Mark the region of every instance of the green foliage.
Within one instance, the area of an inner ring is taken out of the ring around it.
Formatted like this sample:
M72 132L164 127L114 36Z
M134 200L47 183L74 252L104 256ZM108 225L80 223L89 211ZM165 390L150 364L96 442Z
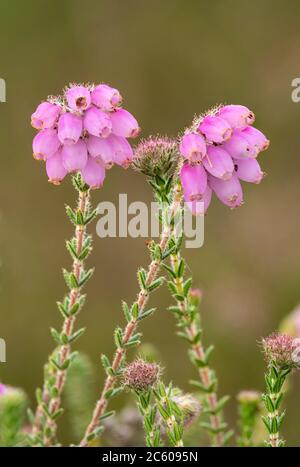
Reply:
M266 388L266 393L261 396L268 414L262 417L263 422L269 434L269 440L264 442L267 447L282 447L285 445L285 441L280 438L279 431L282 425L285 415L285 411L280 413L280 408L283 396L282 387L287 377L293 369L289 367L285 368L278 367L274 361L268 366L268 370L265 376Z
M69 416L70 426L75 438L75 441L79 441L83 435L92 413L94 397L95 397L95 368L88 356L80 352L75 360L71 364L69 369L64 391L64 397Z
M0 447L9 447L25 445L25 433L21 431L26 417L26 411L28 403L27 397L23 390L11 387L7 387L7 392L1 395L0 400Z

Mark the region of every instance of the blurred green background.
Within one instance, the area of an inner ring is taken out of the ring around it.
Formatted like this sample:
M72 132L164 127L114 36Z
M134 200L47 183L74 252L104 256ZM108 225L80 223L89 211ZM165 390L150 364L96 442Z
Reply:
M189 250L184 253L194 274L194 283L204 290L202 312L206 343L215 343L213 363L219 375L221 394L230 393L233 397L227 409L228 419L235 423L235 395L240 389L251 388L263 389L263 359L257 344L258 339L276 329L280 321L300 300L299 198L300 194L300 105L291 101L291 80L299 75L299 28L300 6L299 1L267 0L217 0L213 2L182 0L91 0L1 2L0 34L1 60L0 75L7 83L7 102L0 104L1 134L0 260L1 270L0 334L7 342L7 363L0 366L0 377L4 382L23 387L34 401L34 388L42 382L42 366L53 344L49 334L49 326L60 327L61 317L54 304L66 292L60 268L71 263L63 242L73 233L64 213L64 203L74 203L74 194L69 179L58 188L47 183L44 167L32 159L31 143L34 132L30 125L30 116L39 102L49 94L58 94L69 81L104 81L120 89L127 107L139 120L145 136L159 132L175 136L193 117L216 103L239 103L249 106L256 114L256 124L271 140L271 148L260 156L261 165L268 175L259 186L245 185L245 206L232 212L214 199L206 218L204 247L199 250ZM121 322L120 299L133 300L137 291L135 276L137 267L148 262L144 239L100 239L95 236L93 254L89 263L96 266L95 275L88 285L88 301L78 321L88 330L78 342L77 348L89 354L99 368L98 385L102 382L104 372L98 363L101 351L111 355L113 350L112 331ZM166 377L186 390L194 371L186 357L186 345L175 337L173 317L164 311L171 301L166 290L160 290L150 304L158 307L157 314L143 325L144 341L155 343L162 357ZM104 200L117 201L118 193L128 193L129 200L151 200L151 193L142 176L116 168L109 172L104 187L93 194L94 204ZM287 416L284 429L289 444L300 445L299 396L300 381L298 376L293 392L287 400ZM64 439L69 436L65 427Z

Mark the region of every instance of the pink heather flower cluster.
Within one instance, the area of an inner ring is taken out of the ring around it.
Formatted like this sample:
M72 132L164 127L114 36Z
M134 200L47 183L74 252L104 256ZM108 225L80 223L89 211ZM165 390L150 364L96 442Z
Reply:
M68 173L80 171L85 182L92 188L99 188L103 183L105 176L105 170L110 168L115 164L127 168L133 159L133 151L127 139L136 137L140 130L136 119L126 110L121 108L122 98L118 90L104 84L95 86L85 85L72 85L66 89L63 98L50 98L45 102L41 103L31 117L31 125L39 131L33 141L33 154L35 158L46 162L46 170L50 183L59 184Z
M232 208L242 205L243 199L243 193L240 181L244 181L259 184L264 175L257 160L258 154L269 147L269 142L262 132L252 126L255 118L253 113L246 107L241 105L227 105L221 107L202 118L196 118L191 129L187 130L180 142L180 151L185 160L181 170L180 176L184 192L185 199L194 214L203 214L203 204L205 213L211 201L213 191L221 202Z

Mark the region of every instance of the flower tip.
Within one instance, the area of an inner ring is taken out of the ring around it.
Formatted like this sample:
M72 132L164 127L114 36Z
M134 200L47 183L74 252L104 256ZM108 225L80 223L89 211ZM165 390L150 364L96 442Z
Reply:
M138 127L134 129L133 129L130 135L131 138L135 138L138 137L141 131L141 129L142 128Z
M49 177L48 182L56 186L59 186L61 184L61 180L56 180L58 179L54 180L56 179L50 179Z

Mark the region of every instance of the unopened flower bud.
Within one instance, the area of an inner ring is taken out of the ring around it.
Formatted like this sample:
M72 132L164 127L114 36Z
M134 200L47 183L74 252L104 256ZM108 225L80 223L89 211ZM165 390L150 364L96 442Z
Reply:
M134 159L133 164L135 169L151 177L161 174L164 176L173 174L179 161L180 154L179 154L177 141L166 137L159 137L161 136L154 137L152 136L147 139L140 141L134 152Z
M136 391L147 391L151 389L155 386L159 379L161 373L161 369L159 365L155 363L148 362L141 359L137 359L132 363L127 366L123 374L123 382L124 386Z
M262 340L263 349L268 364L274 364L281 368L299 368L300 362L299 355L296 355L298 348L300 352L300 343L296 339L286 334L274 333Z

